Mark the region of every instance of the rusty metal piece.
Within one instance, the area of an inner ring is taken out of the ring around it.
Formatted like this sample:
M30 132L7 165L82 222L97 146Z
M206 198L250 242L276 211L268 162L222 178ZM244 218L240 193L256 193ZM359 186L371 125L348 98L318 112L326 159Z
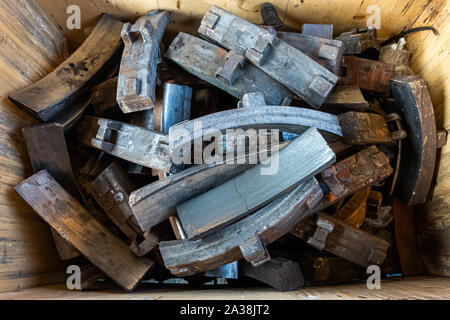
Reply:
M284 23L280 18L275 8L272 4L268 2L264 2L261 6L261 15L263 22L264 26L270 26L277 30L282 31L294 31L294 29L284 24Z
M376 219L378 216L380 209L380 208L382 201L383 196L381 192L370 190L370 192L367 201L367 209L366 216L367 218Z
M308 35L320 38L327 39L333 39L333 25L331 24L308 24L306 23L302 25L302 34Z
M389 163L389 159L373 145L333 165L321 173L321 178L330 190L312 212L318 212L336 203L340 200L348 196L361 189L372 185L387 178L393 171Z
M377 40L377 29L373 27L369 27L368 29L362 32L356 29L349 32L342 33L335 39L342 41L345 49L344 54L349 55L360 54L369 49L378 53L379 53L380 49L380 45Z
M422 203L426 201L431 185L435 167L437 142L435 117L433 107L425 81L418 76L397 76L391 80L392 93L396 101L398 113L402 115L403 121L405 125L405 129L408 133L408 137L402 141L401 163L396 186L394 193L400 200L409 205L414 205Z
M393 208L390 206L385 205L380 207L377 218L374 218L376 219L366 217L364 220L364 223L374 228L383 228L388 226L391 222L393 218L392 209Z
M67 112L72 109L73 103L88 87L90 83L95 83L102 74L103 70L108 70L110 63L114 61L121 48L120 33L123 23L109 15L103 14L88 37L80 47L64 62L53 71L39 81L12 94L9 97L17 106L39 119L46 122L56 116Z
M380 144L393 143L398 140L406 138L406 132L402 128L400 122L400 116L397 114L390 114L385 117L377 114L364 112L357 112L351 111L337 115L342 129L344 141L348 144L364 145L369 144ZM390 122L395 122L399 128L394 131L390 131L388 124Z
M304 280L302 272L298 263L288 259L279 257L276 257L258 267L253 267L252 264L244 261L240 261L239 266L239 271L246 276L264 283L280 291L290 291L295 290L303 286Z
M212 6L209 12L205 14L198 32L203 36L234 52L239 55L244 56L252 63L273 78L285 86L316 109L321 106L337 82L337 76L301 52L277 37L274 29L268 30L259 27L216 6Z
M166 52L165 57L176 63L182 68L188 72L200 78L225 91L237 98L241 100L245 93L254 92L264 92L267 102L273 105L288 105L293 98L293 94L285 87L251 64L245 61L244 57L232 51L228 51L208 42L185 33L180 32Z
M170 21L170 12L162 10L154 10L139 18L134 25L128 23L124 24L121 34L125 46L122 57L118 82L117 97L117 101L122 111L127 113L145 110L153 108L156 102L155 94L156 82L157 65L160 61L160 53L159 45L167 25Z
M88 289L99 280L106 277L106 275L99 269L94 265L90 263L88 263L88 264L82 267L81 270L81 277L80 290L82 291Z
M146 167L152 168L166 172L176 171L176 166L171 162L169 150L168 139L166 135L150 130L117 121L89 116L84 118L83 122L79 126L78 131L80 134L80 141L87 146L97 148L117 157Z
M334 214L335 217L340 219L347 223L355 228L359 228L363 223L366 216L367 202L371 189L372 188L367 188L362 190L355 192L350 198L347 203Z
M74 174L72 168L64 134L64 127L56 123L49 123L29 126L21 129L25 140L29 158L34 172L37 172L45 169L73 196L79 200L81 199ZM81 255L75 248L52 229L52 233L59 256L63 260L67 260Z
M288 132L300 134L310 127L314 127L327 133L331 133L331 136L342 136L341 128L336 116L315 110L294 107L280 106L264 106L264 112L261 111L261 106L245 106L247 107L223 111L201 117L194 120L184 122L174 126L169 129L169 142L171 154L178 156L182 150L190 150L190 145L195 141L199 141L207 132L218 131L224 132L228 129L244 128L271 129L278 129L283 132ZM195 125L201 123L201 126Z
M240 259L246 256L255 265L266 260L267 252L259 252L255 255L250 253L257 243L265 247L286 233L305 216L310 209L315 206L322 196L322 192L316 179L311 180L300 184L286 195L278 198L266 206L249 216L236 222L235 223L208 236L197 240L179 240L160 243L160 249L165 265L174 275L181 276L189 275L213 269ZM248 250L246 244L251 245ZM260 238L260 243L255 240Z
M373 264L380 265L384 262L390 244L386 241L367 232L353 227L341 220L323 212L319 212L314 218L309 218L301 221L290 233L302 239L315 248L319 250L324 250L347 260L361 266L366 267Z
M395 74L395 65L372 60L354 57L355 56L345 56L342 65L342 74L339 83L349 85L358 85L361 89L371 91L378 93L387 94L390 92L390 85L389 81Z
M301 182L309 179L335 162L335 155L316 128L311 128L295 139L278 154L278 166L275 173L268 175L261 174L261 167L267 167L267 162L253 167L215 188L177 206L177 212L188 239L205 236L218 229L222 228L243 217L253 212L294 187ZM303 165L298 169L298 163Z
M114 77L103 82L99 84L91 89L91 104L93 107L95 115L100 116L109 116L119 111L120 111L116 98L117 86L117 82L118 78Z
M327 39L299 33L285 32L278 32L277 36L290 45L299 50L309 57L336 74L339 73L343 56L344 48L342 42L338 40Z

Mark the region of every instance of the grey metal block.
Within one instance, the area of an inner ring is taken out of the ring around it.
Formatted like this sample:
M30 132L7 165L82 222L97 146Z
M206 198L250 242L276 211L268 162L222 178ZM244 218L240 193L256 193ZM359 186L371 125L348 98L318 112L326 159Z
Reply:
M125 47L122 57L118 82L117 101L120 107L124 113L139 111L153 108L155 104L155 94L157 65L160 61L159 44L163 35L167 25L170 21L170 13L167 11L155 10L148 13L139 19L134 25L127 23L123 26L122 33L122 37Z
M291 230L293 226L308 214L309 210L315 206L322 197L322 192L317 181L313 178L300 184L285 196L280 197L251 215L231 225L208 236L197 240L190 240L164 241L160 243L160 250L166 267L175 275L184 276L210 270L243 258L241 250L243 243L256 236L260 238L264 245L268 245Z
M265 30L216 6L212 6L210 10L204 17L198 32L203 36L240 55L244 56L253 64L284 85L312 106L318 108L325 100L338 80L337 76L301 52L277 37L274 29Z
M245 93L263 91L265 95L267 102L272 105L289 104L293 98L293 94L285 87L251 64L246 62L243 56L239 55L232 51L228 51L208 42L188 34L180 32L166 52L165 57L178 64L181 68L225 91L241 100Z

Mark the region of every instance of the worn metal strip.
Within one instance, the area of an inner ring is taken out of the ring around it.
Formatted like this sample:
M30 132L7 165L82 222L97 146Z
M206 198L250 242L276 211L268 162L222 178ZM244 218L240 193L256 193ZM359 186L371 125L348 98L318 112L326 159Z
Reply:
M315 178L302 183L286 195L278 198L263 208L249 216L209 236L196 240L181 240L164 242L160 242L160 249L165 265L174 275L183 276L210 270L240 259L244 257L255 266L262 264L268 261L264 247L290 231L307 213L311 208L315 206L322 196L322 192ZM258 243L257 239L262 246L262 250L255 251L255 246L250 244ZM253 251L253 255L248 253Z
M318 131L314 128L310 128L287 146L276 155L277 159L271 159L261 164L253 167L232 179L196 197L177 206L178 215L188 238L200 237L222 228L262 207L283 193L291 189L299 183L312 177L335 162L335 155ZM261 174L261 169L267 167L268 161L273 165L275 160L277 166L271 175ZM297 165L301 163L301 168Z
M70 107L75 99L102 73L102 67L106 66L107 62L114 58L115 54L120 52L121 45L120 33L123 23L111 16L103 14L90 34L83 44L64 62L52 72L37 82L10 95L9 98L18 106L35 117L43 121L47 121Z
M128 124L112 120L89 116L84 118L83 122L79 125L78 130L80 137L80 141L87 146L97 148L117 157L147 167L167 172L175 171L175 167L171 161L167 136L151 130Z
M402 143L401 163L395 193L400 200L409 205L414 205L422 203L426 201L432 182L436 160L436 150L437 144L436 127L434 111L431 99L425 81L418 76L397 76L391 80L392 93L395 99L398 111L402 116L408 136Z
M260 106L249 106L247 107L223 111L201 117L191 121L184 122L174 126L169 129L169 142L171 154L178 154L179 151L190 146L195 140L200 139L208 132L215 130L224 132L228 129L235 129L239 128L246 129L250 128L257 129L278 129L283 132L302 133L309 127L313 127L336 136L342 136L342 132L337 117L333 115L315 110L303 108L280 106L266 106L262 110ZM196 123L201 124L201 128L196 127Z
M363 32L359 32L359 30L353 30L349 32L342 33L335 39L342 41L345 49L344 54L349 55L360 54L369 49L375 52L379 53L380 49L380 45L377 39L377 29L373 27L369 27L368 29Z
M216 6L212 6L209 12L205 14L198 32L203 36L240 55L244 56L252 63L273 78L287 87L293 92L312 106L317 108L321 106L338 80L337 76L298 50L277 37L274 29L268 30L259 27Z
M293 94L285 87L251 64L245 61L244 57L231 51L230 52L206 41L185 33L180 32L166 52L165 57L176 63L183 69L225 91L241 100L245 93L252 92L264 92L267 102L273 105L288 104L293 98Z
M125 46L121 61L117 92L117 101L122 111L127 113L145 110L153 108L156 102L155 94L156 82L157 65L160 61L160 56L159 45L166 28L170 20L170 12L161 10L150 11L150 12L138 19L134 25L127 23L124 25L121 33Z
M333 24L312 24L304 23L302 26L302 34L316 37L326 39L333 39Z
M174 208L178 205L203 193L210 189L215 187L250 168L253 165L247 164L217 164L211 165L203 164L186 169L179 173L168 176L164 179L148 185L131 193L129 202L138 223L143 230L148 230L177 213Z

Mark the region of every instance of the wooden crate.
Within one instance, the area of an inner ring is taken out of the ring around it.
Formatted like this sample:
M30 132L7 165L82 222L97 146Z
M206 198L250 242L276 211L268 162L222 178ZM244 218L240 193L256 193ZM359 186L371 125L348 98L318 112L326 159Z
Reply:
M17 290L60 281L66 276L58 259L48 227L13 190L13 186L32 174L20 129L35 121L10 103L7 98L8 94L43 77L64 59L64 35L67 39L71 51L81 44L101 12L108 12L121 18L134 20L148 10L158 8L172 10L173 23L169 26L169 37L175 36L178 31L195 33L201 19L211 4L215 4L255 23L261 23L259 8L263 1L253 0L232 1L228 0L195 1L191 0L133 0L97 1L73 0L69 3L81 7L81 30L68 30L67 25L67 2L50 0L0 0L0 213L0 292ZM420 32L407 37L407 46L412 52L411 64L414 71L427 81L435 110L438 127L448 129L450 125L450 65L449 60L450 2L442 0L400 0L394 1L316 0L312 1L294 0L272 0L286 24L298 27L303 23L333 23L335 34L348 30L352 27L365 28L372 4L380 6L381 28L377 34L383 39L408 28L426 25L433 26L440 32L439 38L431 32ZM450 143L440 150L436 180L431 201L420 207L418 218L421 233L432 237L434 251L424 256L426 267L431 274L446 276L450 274L450 261L448 249L448 235L450 223L449 196L450 182L445 181L450 173ZM35 28L34 23L42 13L36 3L40 6L47 16L58 28L53 27L48 20L41 20L43 28ZM45 45L29 42L27 36L38 33ZM418 280L410 282L405 291L415 287L425 292L425 286L420 286ZM61 41L51 43L44 41L50 36ZM430 281L429 285L439 287L439 281ZM346 286L347 293L352 294L353 286ZM300 292L296 297L301 298Z

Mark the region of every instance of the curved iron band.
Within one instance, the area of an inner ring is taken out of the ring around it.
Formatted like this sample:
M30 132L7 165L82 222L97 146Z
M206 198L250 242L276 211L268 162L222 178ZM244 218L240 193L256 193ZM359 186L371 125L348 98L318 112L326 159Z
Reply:
M131 193L129 202L134 215L138 223L142 230L149 230L153 227L172 216L176 214L175 207L180 204L197 196L217 186L247 170L254 165L246 164L216 164L214 165L200 165L189 168L177 174L169 176L162 180L153 183Z
M436 150L437 144L436 125L434 111L428 89L425 81L418 76L397 76L390 80L391 89L396 102L405 125L405 129L408 133L407 137L402 142L402 151L400 169L398 176L397 186L395 192L401 201L411 206L425 202L427 198L432 182L436 160Z
M233 66L229 66L229 59L233 53L206 41L188 34L180 32L174 40L166 52L165 57L169 59L188 72L232 95L238 99L242 99L245 93L256 92L264 92L265 98L268 104L273 105L283 104L283 101L289 101L293 100L293 94L284 86L256 67L249 63L242 60L242 65ZM220 77L219 76L224 69L230 71L231 76L228 80Z
M92 31L89 36L79 48L63 63L52 72L37 82L18 91L9 96L10 100L19 107L42 121L47 121L71 106L72 102L84 91L89 84L95 82L102 76L102 71L117 57L122 45L120 32L122 28L123 23L117 19L109 15L103 14Z
M244 257L242 250L246 251L244 247L245 243L255 238L259 239L264 245L268 245L291 230L294 225L307 215L308 211L316 205L323 195L317 181L313 178L301 184L288 194L278 198L263 208L249 216L219 231L204 238L193 240L164 241L160 243L160 249L165 265L174 275L181 276L190 275L200 272L211 270Z
M169 129L169 147L171 154L180 150L188 144L192 144L194 140L199 140L207 133L216 130L224 132L228 129L235 129L239 128L246 129L250 128L257 129L278 129L283 132L301 133L310 127L314 127L320 130L337 136L342 137L342 132L337 116L323 112L304 108L281 106L265 106L263 110L261 107L247 107L223 111L201 117L194 120L184 122L174 126ZM195 127L194 122L201 123L202 127L201 130L194 131Z

